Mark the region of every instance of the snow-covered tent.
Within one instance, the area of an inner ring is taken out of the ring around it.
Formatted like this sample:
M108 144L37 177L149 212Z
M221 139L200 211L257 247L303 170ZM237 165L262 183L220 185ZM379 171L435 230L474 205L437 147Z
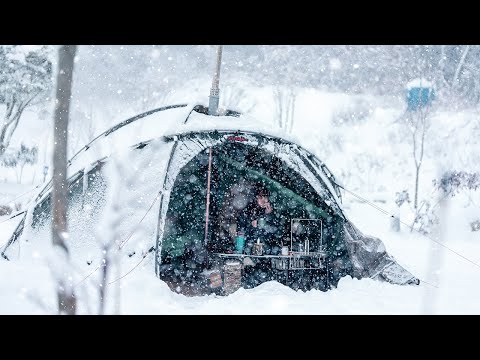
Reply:
M251 275L249 281L240 282L238 286L252 287L269 280L276 280L296 289L307 290L313 288L325 290L335 287L341 277L370 278L398 284L418 284L419 280L397 263L379 239L363 235L347 218L342 209L340 187L324 163L295 140L272 128L272 124L232 111L224 111L218 116L208 115L208 109L201 105L180 104L157 109L141 114L122 122L98 136L71 158L68 164L69 192L68 224L70 253L76 267L86 272L102 262L101 247L112 241L119 250L122 269L132 268L143 262L142 267L147 267L172 288L187 294L205 294L213 291L228 294L225 286L232 286L230 276L225 269L236 259L242 276ZM228 244L231 221L235 211L244 208L251 196L251 184L260 182L269 189L274 208L281 216L283 227L279 235L279 247L270 248L261 255L231 253L224 247L226 238ZM3 258L10 260L20 256L20 245L50 241L51 225L51 183L37 195L5 247L1 251ZM289 246L289 255L282 255L280 246Z

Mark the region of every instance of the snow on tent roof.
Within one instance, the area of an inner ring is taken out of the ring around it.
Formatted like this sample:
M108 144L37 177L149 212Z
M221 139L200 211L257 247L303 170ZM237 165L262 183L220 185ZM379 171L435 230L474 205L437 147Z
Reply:
M93 143L79 152L71 159L68 171L68 176L73 175L81 169L86 168L95 161L108 156L117 150L159 137L195 131L220 130L241 130L255 132L282 138L295 143L299 143L299 139L286 133L272 123L243 114L237 114L240 116L209 116L193 111L197 104L180 104L166 108L162 111L153 110L122 122L98 136ZM119 126L123 124L129 126Z
M170 107L162 108L144 113L121 122L95 138L91 144L83 148L69 160L68 177L82 169L87 168L93 163L98 160L109 156L120 149L124 148L165 135L167 128L177 127L187 118L189 113L192 111L192 107L185 104L181 104Z

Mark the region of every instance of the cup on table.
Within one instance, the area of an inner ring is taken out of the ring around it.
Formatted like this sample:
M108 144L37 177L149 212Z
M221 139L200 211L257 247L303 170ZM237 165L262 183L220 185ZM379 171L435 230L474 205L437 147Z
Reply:
M245 246L245 237L243 232L237 232L237 235L235 239L235 246L236 252L240 254L244 252L243 251Z

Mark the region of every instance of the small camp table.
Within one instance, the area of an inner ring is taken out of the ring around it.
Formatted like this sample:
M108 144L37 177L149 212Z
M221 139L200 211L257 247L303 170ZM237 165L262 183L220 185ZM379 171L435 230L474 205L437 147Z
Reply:
M243 274L245 266L262 267L268 266L273 272L275 278L281 282L287 282L293 272L304 270L325 270L326 266L325 262L326 252L290 252L289 255L257 255L233 253L213 253L219 262L219 266L224 272L229 260L236 260L240 266L242 279L235 279L236 287L237 289L243 281ZM247 257L254 264L245 264ZM230 284L225 283L224 286L230 287Z
M257 255L233 253L214 253L213 255L225 260L230 259L235 259L239 260L243 263L245 258L250 258L254 263L269 259L271 262L272 269L281 270L303 270L323 268L325 266L324 261L326 256L326 252L311 252L307 253L303 252L290 252L289 255L269 255L265 254L263 255Z

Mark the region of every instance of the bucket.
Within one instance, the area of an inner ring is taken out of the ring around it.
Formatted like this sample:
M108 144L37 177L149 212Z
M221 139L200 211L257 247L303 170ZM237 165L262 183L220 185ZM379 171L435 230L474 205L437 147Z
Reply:
M224 270L224 287L223 289L225 294L228 295L236 291L241 287L242 271L242 263L237 260L229 260L225 262L223 270Z

